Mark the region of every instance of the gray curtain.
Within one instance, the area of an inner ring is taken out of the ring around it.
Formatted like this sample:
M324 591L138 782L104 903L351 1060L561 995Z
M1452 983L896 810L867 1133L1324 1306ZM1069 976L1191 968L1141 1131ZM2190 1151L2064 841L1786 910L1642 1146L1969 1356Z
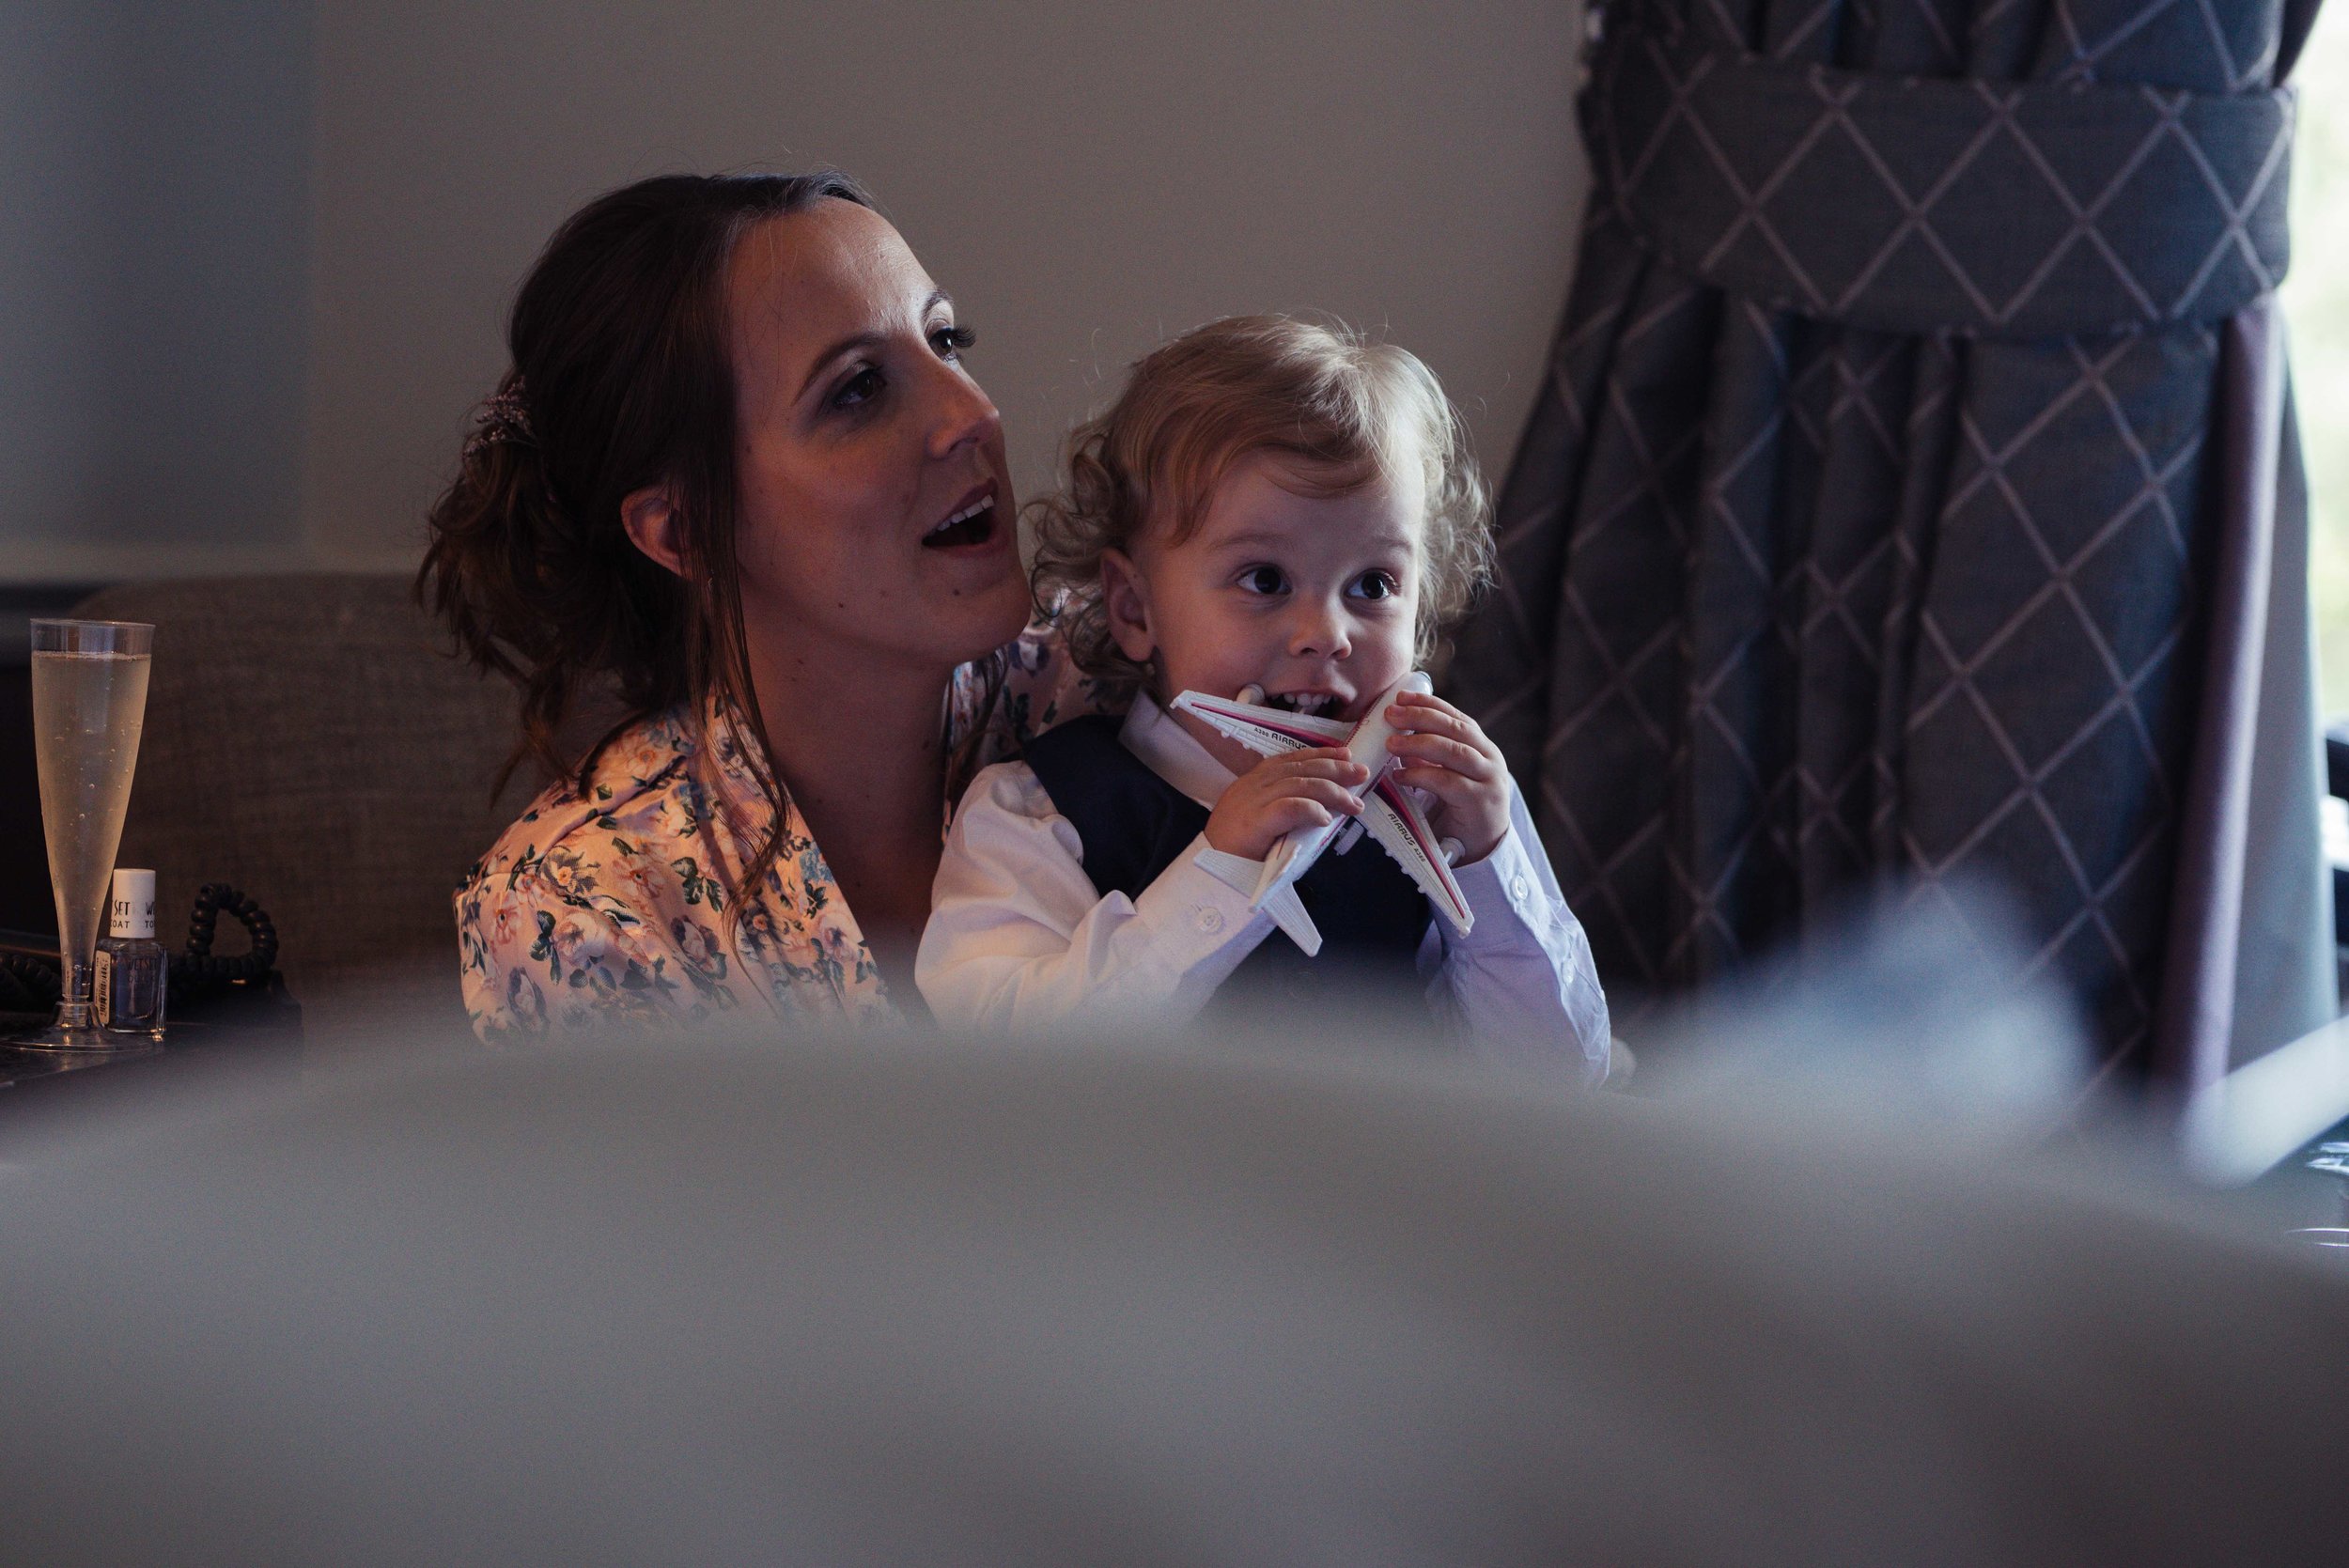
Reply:
M2316 841L2319 767L2305 582L2306 516L2272 288L2282 275L2293 97L2279 85L2316 7L2263 0L1621 0L1605 8L1582 112L1595 179L1578 272L1546 384L1502 493L1501 589L1460 636L1449 685L1507 751L1624 1017L1647 998L1698 986L1870 890L1906 900L1990 882L2021 916L2030 973L2060 976L2081 998L2113 1072L2193 1084L2326 1019L2335 1008L2329 894Z

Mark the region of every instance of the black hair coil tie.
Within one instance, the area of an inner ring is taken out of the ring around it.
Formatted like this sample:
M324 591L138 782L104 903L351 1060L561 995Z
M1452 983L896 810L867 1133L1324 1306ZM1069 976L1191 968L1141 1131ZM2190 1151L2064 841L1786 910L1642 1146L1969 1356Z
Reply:
M63 983L56 965L21 953L0 953L0 1010L28 1012L46 1011L54 1007L60 1000Z
M239 890L226 884L210 883L199 889L190 921L189 935L184 955L171 958L170 978L176 994L208 990L229 985L257 982L272 973L280 945L272 919L260 906ZM244 926L251 945L247 953L231 956L215 956L211 951L220 914L226 912Z

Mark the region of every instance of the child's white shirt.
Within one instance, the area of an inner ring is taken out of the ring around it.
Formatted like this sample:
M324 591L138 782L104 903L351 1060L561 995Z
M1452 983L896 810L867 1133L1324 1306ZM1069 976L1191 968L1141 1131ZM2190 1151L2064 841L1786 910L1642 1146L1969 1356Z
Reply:
M1136 898L1098 892L1083 868L1081 837L1024 762L991 765L974 778L955 815L934 887L933 910L916 955L916 982L936 1017L948 1026L1046 1031L1077 1022L1146 1022L1174 1029L1189 1022L1262 939L1288 940L1248 898L1195 864L1202 833ZM1610 1045L1607 1007L1583 931L1559 890L1513 781L1510 829L1488 856L1453 870L1475 917L1466 936L1433 919L1417 961L1445 1031L1485 1056L1570 1066L1588 1082L1605 1075ZM1138 696L1120 731L1123 745L1169 784L1209 811L1236 777L1146 694ZM1367 842L1352 852L1382 852Z

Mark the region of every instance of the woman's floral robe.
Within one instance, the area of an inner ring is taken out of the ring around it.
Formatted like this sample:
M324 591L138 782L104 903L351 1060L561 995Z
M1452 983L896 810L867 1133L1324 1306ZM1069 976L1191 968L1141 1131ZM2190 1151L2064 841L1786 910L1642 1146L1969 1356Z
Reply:
M779 860L733 921L726 918L733 891L772 816L737 726L715 713L697 725L681 708L639 722L604 747L585 780L568 779L546 789L470 872L455 896L465 1002L478 1034L490 1043L614 1022L681 1023L761 1009L785 1021L884 1024L901 1021L831 871L798 813L786 805ZM1047 629L1033 628L1004 651L1002 696L989 706L985 664L958 670L948 693L947 739L951 755L982 725L960 777L950 781L949 804L975 768L1013 755L1029 735L1099 706L1094 687L1068 664L1062 643Z

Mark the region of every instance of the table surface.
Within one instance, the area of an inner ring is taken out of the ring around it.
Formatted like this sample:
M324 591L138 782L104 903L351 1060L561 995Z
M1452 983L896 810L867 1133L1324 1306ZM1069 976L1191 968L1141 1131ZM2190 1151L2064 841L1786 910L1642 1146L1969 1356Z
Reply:
M210 998L189 1010L195 1015L171 1023L161 1049L125 1054L63 1052L17 1048L5 1044L7 1035L48 1023L51 1015L0 1014L0 1162L30 1157L41 1150L70 1151L121 1125L140 1108L297 1078L303 1049L300 1010L280 992Z
M199 1032L210 1032L197 1025L183 1026L169 1047L145 1051L131 1049L120 1052L73 1052L18 1048L5 1042L19 1031L39 1028L48 1021L48 1015L0 1013L0 1090L66 1074L111 1068L169 1050L192 1049Z

